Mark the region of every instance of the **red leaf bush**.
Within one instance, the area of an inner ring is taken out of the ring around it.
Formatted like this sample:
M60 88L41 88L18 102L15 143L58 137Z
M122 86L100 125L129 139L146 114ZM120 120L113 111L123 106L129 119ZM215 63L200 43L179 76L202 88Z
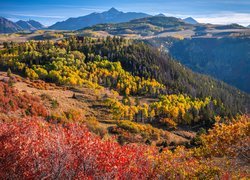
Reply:
M69 124L65 127L58 125L52 125L44 121L32 118L20 121L6 123L2 123L0 127L0 176L9 179L95 179L144 179L152 176L151 168L152 166L151 162L146 155L148 148L141 146L133 145L125 146L121 146L117 143L112 141L102 141L99 137L91 135L85 126L74 124Z
M11 87L6 83L0 82L0 112L5 113L7 113L15 111L21 111L22 115L37 116L41 116L45 117L47 116L47 112L46 108L42 105L39 98L37 97L32 96L27 93L19 93L15 88Z

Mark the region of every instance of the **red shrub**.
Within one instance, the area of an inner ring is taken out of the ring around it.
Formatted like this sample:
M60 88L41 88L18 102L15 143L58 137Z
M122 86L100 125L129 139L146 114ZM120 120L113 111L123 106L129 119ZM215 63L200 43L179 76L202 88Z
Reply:
M0 177L7 179L73 179L75 178L86 179L142 179L149 178L152 174L150 170L152 164L145 154L148 150L146 147L133 145L127 146L120 146L118 143L109 141L102 141L99 137L91 135L85 126L70 124L65 127L52 125L43 121L35 119L22 121L6 123L2 123L0 127Z
M43 117L47 116L47 112L45 107L41 104L39 98L32 96L26 93L21 94L15 89L11 87L7 84L2 82L0 82L0 112L5 113L7 113L11 111L17 111L19 110L23 113L21 114L36 116L43 116Z

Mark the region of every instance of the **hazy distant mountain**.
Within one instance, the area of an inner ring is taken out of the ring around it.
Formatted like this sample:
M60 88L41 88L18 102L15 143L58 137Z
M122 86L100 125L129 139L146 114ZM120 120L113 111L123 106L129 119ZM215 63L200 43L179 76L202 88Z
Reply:
M168 17L160 15L161 16L157 15L156 16L152 16L138 19L134 19L128 22L117 23L103 24L99 24L79 30L79 32L90 31L94 32L95 31L105 31L110 34L113 35L123 36L128 34L133 35L131 34L138 36L150 36L161 33L161 32L170 31L175 32L182 28L188 29L189 28L193 28L193 25L185 23L182 19L177 18L173 17Z
M44 28L44 24L43 26L40 22L33 20L28 20L30 21L26 21L33 26L33 27L37 29L41 29Z
M22 28L15 23L5 18L1 17L0 18L0 33L12 33L22 30Z
M35 28L29 23L26 21L20 20L15 23L23 29L21 30L24 30L33 31L37 29Z
M167 17L163 14L161 13L155 16L165 17Z
M248 25L247 28L250 28L250 25Z
M247 28L243 26L236 23L232 23L234 24L222 25L220 25L216 28L221 30L226 29L245 29Z
M26 21L20 20L15 23L22 28L22 30L30 31L34 31L40 29L42 29L44 26L40 23L36 21L32 20Z
M90 26L96 25L97 24L108 23L112 23L127 22L133 19L143 18L145 17L149 17L150 15L143 13L129 12L125 13L117 10L118 9L112 8L110 10L100 13L92 13L88 15L80 17L74 18L70 18L65 21L55 23L55 24L49 27L49 29L64 30L75 30Z
M194 19L191 17L189 17L182 20L185 22L191 24L198 24L198 22Z
M32 20L26 21L20 20L16 22L17 23L11 21L5 18L1 17L0 18L0 33L14 33L20 31L33 31L44 28L44 26L40 23L36 21Z

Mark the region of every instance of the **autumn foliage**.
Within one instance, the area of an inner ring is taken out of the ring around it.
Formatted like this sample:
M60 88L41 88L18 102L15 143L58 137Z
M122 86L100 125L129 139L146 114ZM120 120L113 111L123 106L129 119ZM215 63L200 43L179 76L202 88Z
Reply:
M32 96L27 93L19 93L16 89L11 87L6 83L0 82L0 112L5 113L13 112L15 111L19 111L21 114L26 115L37 116L41 116L45 117L47 114L47 112L44 106L43 105L42 106L38 97Z
M65 127L53 125L37 119L31 119L1 124L0 133L0 176L9 179L71 179L75 178L86 179L122 179L126 176L126 179L144 179L152 173L150 170L150 161L146 156L147 151L146 147L133 145L127 146L121 146L117 143L112 141L102 141L99 137L91 135L85 126L70 124Z
M83 122L95 132L100 132L97 121L89 119L81 120L82 114L72 109L62 114L49 116L47 111L38 98L23 92L19 92L6 83L0 82L0 179L231 179L249 178L249 172L246 167L249 162L249 135L250 130L249 117L243 116L226 124L224 119L212 112L212 107L219 111L218 102L209 98L203 100L181 95L164 95L158 101L151 104L131 105L128 97L125 104L116 99L107 99L106 102L117 122L112 131L121 136L120 141L125 140L129 142L143 142L151 140L166 140L169 134L164 130L145 123L145 119L152 122L156 116L159 122L169 128L174 128L180 124L190 124L208 119L216 122L212 129L199 137L201 146L194 148L176 147L176 150L161 149L148 145L135 144L121 145L111 138L107 140L102 139L98 136L91 134ZM147 93L154 95L161 86L155 82L149 85L147 80L135 78L121 69L119 64L106 62L91 63L96 66L88 71L96 75L91 78L100 84L106 83L112 87L117 84L115 88L126 94ZM44 70L35 69L37 73L43 76L47 76ZM133 90L131 84L144 85ZM10 120L5 121L4 117L15 114ZM118 67L119 75L111 70ZM75 52L73 53L78 56L83 55ZM58 74L54 71L54 77ZM62 78L62 80L68 81L68 79Z
M246 116L242 116L232 122L228 124L218 123L216 123L214 128L210 130L209 129L209 134L205 135L202 135L201 139L203 144L202 149L203 154L211 156L224 157L222 156L236 157L240 158L244 160L249 161L249 154L250 132L250 118Z
M226 142L231 141L234 132L238 132L237 127L246 133L245 128L249 126L245 119L226 127L230 129L227 135L229 140L218 140L218 135L212 140L211 138L213 131L220 132L221 136L226 138L220 127L215 127L210 133L202 138L204 140L209 140L210 145L204 144L197 149L186 149L182 147L178 147L175 151L165 150L159 154L154 148L140 145L128 145L122 146L112 140L105 141L96 136L91 134L84 125L73 124L61 125L53 125L35 117L16 121L1 123L0 130L0 176L6 179L106 179L155 179L159 178L166 179L191 179L198 178L202 179L207 178L235 178L248 177L247 171L241 170L240 166L229 161L233 156L229 150L238 143L232 143L230 147ZM212 153L210 149L220 142L225 142L225 147L218 146L217 149L226 149L224 157ZM199 150L203 152L211 152L209 157L207 154L199 154ZM243 140L246 143L247 134L244 133ZM225 165L230 162L230 169Z

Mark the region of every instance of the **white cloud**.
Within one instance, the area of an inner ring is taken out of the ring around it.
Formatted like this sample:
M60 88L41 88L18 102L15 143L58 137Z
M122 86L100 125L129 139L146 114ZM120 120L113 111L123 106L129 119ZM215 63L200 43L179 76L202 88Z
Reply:
M229 24L236 23L241 25L246 26L250 25L250 13L245 13L227 12L219 12L221 13L211 14L202 15L200 14L187 14L163 13L167 16L172 16L180 18L192 17L198 21L198 22L202 23L221 24ZM153 13L156 14L158 13Z
M11 15L18 16L30 17L45 18L50 18L59 19L63 19L67 17L63 16L59 16L47 15L43 15L29 14L13 14Z
M11 21L16 22L21 19L15 18L6 18Z
M217 14L204 16L200 16L194 17L198 22L203 23L221 24L229 24L236 23L241 25L246 26L250 24L250 13L221 13Z
M80 9L84 11L93 11L94 12L105 11L105 9L97 8L91 8L81 7Z

